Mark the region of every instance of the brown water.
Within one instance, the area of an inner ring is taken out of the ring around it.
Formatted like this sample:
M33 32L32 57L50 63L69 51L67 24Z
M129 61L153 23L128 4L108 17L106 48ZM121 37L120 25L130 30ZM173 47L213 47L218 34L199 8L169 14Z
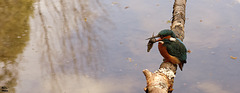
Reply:
M0 0L0 64L1 68L0 73L0 82L1 92L12 93L144 93L143 89L146 85L146 80L141 70L148 69L153 72L158 69L162 59L155 44L150 53L146 52L146 38L150 37L153 32L156 33L163 29L169 28L171 24L168 23L172 16L171 12L174 0L157 0L155 1L143 0L120 1L112 0L41 0L37 1L31 0ZM188 55L188 62L183 69L183 71L178 71L175 79L174 88L174 93L239 93L239 78L240 52L239 48L240 44L240 21L240 0L188 0L186 11L185 37L184 44L193 52ZM232 60L231 56L237 58Z

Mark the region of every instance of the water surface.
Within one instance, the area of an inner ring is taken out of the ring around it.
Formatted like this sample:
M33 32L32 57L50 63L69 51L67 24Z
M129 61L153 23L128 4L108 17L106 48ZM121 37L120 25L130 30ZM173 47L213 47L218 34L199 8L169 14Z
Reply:
M0 86L7 86L9 93L144 93L143 89L146 85L146 80L141 70L148 69L153 72L158 69L162 61L162 58L157 49L157 45L154 46L150 53L146 52L146 46L147 42L145 39L151 36L153 32L157 34L160 30L169 28L171 24L167 22L172 18L172 12L173 0L158 0L154 1L144 0L119 1L113 0L40 0L36 1L32 0L20 0L16 1L0 1L0 51L0 64L1 68L0 73ZM184 44L193 52L188 55L188 62L183 69L183 71L178 71L175 79L174 88L174 92L181 93L238 93L240 89L236 86L240 86L237 80L240 76L238 73L240 61L240 51L238 48L240 44L239 37L240 24L238 21L240 13L238 9L240 8L240 0L202 0L200 1L188 0L186 11L185 37Z

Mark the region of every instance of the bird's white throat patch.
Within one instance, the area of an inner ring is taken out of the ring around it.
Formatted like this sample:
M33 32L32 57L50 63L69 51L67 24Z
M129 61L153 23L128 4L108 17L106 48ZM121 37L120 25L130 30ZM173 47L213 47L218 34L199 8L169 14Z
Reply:
M159 43L164 44L164 42L163 41L159 41Z

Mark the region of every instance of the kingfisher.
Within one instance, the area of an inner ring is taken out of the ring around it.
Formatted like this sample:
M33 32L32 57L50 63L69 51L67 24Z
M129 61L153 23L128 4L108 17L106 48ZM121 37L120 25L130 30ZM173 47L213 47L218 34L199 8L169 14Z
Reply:
M181 40L177 38L173 31L171 30L166 29L161 31L155 36L152 36L149 41L148 45L150 45L156 42L158 42L158 48L160 53L164 58L164 62L170 62L174 64L178 64L181 71L182 71L183 65L188 62L186 61L187 57L187 50L185 46ZM148 48L148 52L149 52L151 48L149 46ZM160 38L156 40L155 38Z

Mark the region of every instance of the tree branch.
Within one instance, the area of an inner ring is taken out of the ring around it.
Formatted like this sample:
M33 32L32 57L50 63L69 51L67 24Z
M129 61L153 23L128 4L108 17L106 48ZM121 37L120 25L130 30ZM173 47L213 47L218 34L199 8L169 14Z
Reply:
M175 65L169 62L162 62L161 66L160 64L160 69L153 73L147 70L143 70L143 72L145 76L147 81L147 85L145 89L144 89L146 93L172 93L173 89L174 78L176 73L177 67L177 65ZM171 29L182 42L184 38L184 29L185 19L185 15L186 1L188 0L175 0L173 7L172 18L172 22Z

